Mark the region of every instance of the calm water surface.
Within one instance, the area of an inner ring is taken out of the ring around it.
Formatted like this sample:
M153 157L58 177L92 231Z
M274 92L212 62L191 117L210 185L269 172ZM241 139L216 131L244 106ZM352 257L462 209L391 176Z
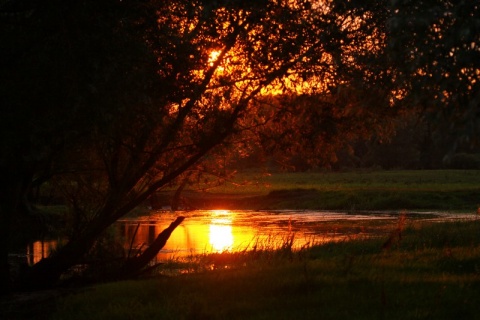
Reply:
M157 260L181 258L189 255L229 251L239 251L255 247L271 249L281 247L289 237L294 237L294 248L298 249L307 245L385 234L385 227L375 229L375 225L395 225L398 218L399 213L384 213L378 212L353 214L338 212L300 211L241 211L218 210L182 212L174 213L162 211L153 211L147 216L119 220L116 225L119 240L124 243L125 250L144 248L154 241L157 235L167 227L176 217L181 215L187 217L184 221L172 234L166 245L157 256ZM47 256L56 246L57 241L35 241L27 247L26 254L28 263L32 264ZM472 219L474 215L467 215L436 213L407 213L407 219L417 219L435 221L443 221L451 219Z

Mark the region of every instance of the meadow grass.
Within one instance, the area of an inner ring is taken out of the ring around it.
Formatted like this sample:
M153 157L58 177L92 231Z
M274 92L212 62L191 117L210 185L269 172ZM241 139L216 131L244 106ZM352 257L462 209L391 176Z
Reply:
M360 170L341 172L322 171L304 172L276 172L266 173L255 170L238 172L233 180L211 190L229 193L267 193L273 189L293 189L298 188L324 190L337 190L370 189L374 190L385 189L437 191L463 190L468 189L478 190L480 183L480 170L393 170L389 171L383 170L376 171L366 170Z
M361 210L436 210L456 212L474 212L480 204L480 170L417 170L403 171L362 171L340 172L311 172L293 173L279 172L268 174L261 174L256 171L240 172L233 181L212 189L208 192L220 194L251 195L258 196L246 199L241 205L241 209L302 209L325 210L346 210L350 211Z
M480 221L427 224L407 221L399 236L389 246L385 246L388 236L372 239L360 239L309 247L299 251L290 251L288 245L277 251L262 250L238 253L222 253L223 261L216 258L217 268L199 268L200 272L193 272L176 276L161 276L147 279L104 284L89 288L60 300L51 319L304 319L480 319Z

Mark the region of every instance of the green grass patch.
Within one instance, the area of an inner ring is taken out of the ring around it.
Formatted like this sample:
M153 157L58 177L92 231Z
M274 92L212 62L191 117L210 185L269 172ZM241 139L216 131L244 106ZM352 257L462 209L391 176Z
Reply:
M354 240L317 246L296 252L281 250L274 253L266 251L223 254L225 266L219 263L216 268L175 276L105 284L86 289L82 292L66 297L58 302L53 319L293 319L480 319L480 304L480 221L428 224L410 223L400 237L389 249L382 249L385 238Z
M225 202L226 195L235 195L237 199L231 202L229 208L250 209L299 209L332 210L434 210L460 212L474 212L480 204L480 170L419 170L415 171L372 171L286 173L273 173L269 175L260 175L254 172L239 173L233 182L210 190L205 196L215 194ZM238 195L245 195L245 200L238 200ZM241 183L245 181L250 183Z
M270 174L260 174L254 171L248 172L240 172L232 183L228 183L222 186L212 189L219 192L231 193L244 192L248 193L261 192L267 192L272 189L289 189L300 188L304 189L331 190L370 189L376 190L380 189L439 190L443 191L472 189L477 190L480 185L480 170L420 170L360 171L336 172L297 172L293 173L283 172L274 172Z

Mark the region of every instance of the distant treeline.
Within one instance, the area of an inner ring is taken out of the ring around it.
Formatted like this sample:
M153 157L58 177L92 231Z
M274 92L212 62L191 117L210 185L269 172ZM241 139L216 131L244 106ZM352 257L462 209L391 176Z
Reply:
M434 128L424 121L417 120L398 125L395 135L388 140L383 140L375 138L367 141L356 141L349 150L343 149L338 151L336 160L331 162L329 169L340 170L360 168L391 169L480 169L480 147L468 141L462 141L446 131L442 132L439 128ZM255 167L262 163L272 167L281 167L288 171L305 171L313 168L309 161L299 153L287 159L279 159L267 156L258 151L248 158L239 160L238 165L242 167Z

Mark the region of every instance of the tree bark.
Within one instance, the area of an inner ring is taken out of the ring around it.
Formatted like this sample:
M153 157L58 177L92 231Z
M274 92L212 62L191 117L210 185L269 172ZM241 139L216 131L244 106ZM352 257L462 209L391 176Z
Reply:
M150 263L158 253L165 245L167 241L176 227L180 225L185 218L182 216L176 218L176 220L171 223L169 227L164 230L159 234L155 240L141 255L128 259L120 272L120 277L130 277L134 276L138 274Z
M56 254L43 259L32 267L26 275L21 278L22 282L18 284L18 288L23 290L40 289L51 287L57 284L59 279L63 273L76 264L86 252L90 249L97 238L100 231L92 229L92 232L70 242L64 247L60 248ZM140 272L157 254L165 245L171 234L174 230L184 219L184 217L178 217L170 226L161 232L150 246L139 256L128 259L118 274L118 278L126 278L134 276Z
M50 256L41 260L30 268L20 279L17 288L21 290L33 290L49 288L55 286L60 278L68 269L77 264L93 245L98 236L101 231L97 232L90 232L70 241L63 247L59 248L57 252Z
M181 195L188 182L188 175L182 182L175 192L171 203L171 209L172 211L176 211L179 209L181 200Z

